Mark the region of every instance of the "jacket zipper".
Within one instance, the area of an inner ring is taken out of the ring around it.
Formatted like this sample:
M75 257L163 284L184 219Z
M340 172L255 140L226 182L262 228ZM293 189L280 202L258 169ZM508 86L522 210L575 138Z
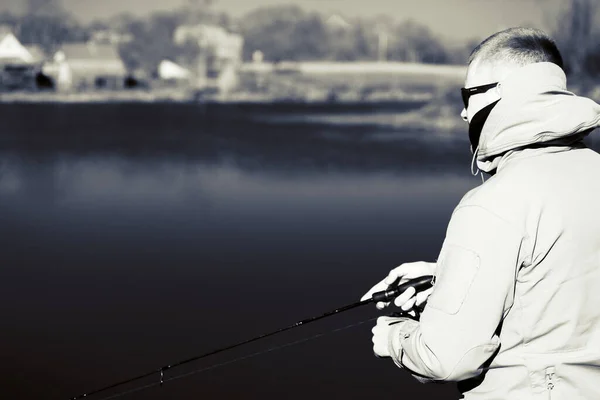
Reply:
M552 398L552 390L554 389L555 385L555 368L553 367L549 367L545 369L546 385L548 392L548 399L551 400Z

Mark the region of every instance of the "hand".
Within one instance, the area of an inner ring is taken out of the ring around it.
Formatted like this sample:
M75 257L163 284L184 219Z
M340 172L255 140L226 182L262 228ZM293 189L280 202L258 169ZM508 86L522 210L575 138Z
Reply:
M377 319L377 324L372 330L373 336L372 340L373 344L373 351L377 357L390 357L389 348L389 338L390 332L393 326L398 323L402 323L409 320L408 318L399 318L386 316L382 316Z
M372 287L361 299L361 301L366 300L372 297L373 293L385 290L391 285L396 282L400 284L412 279L427 275L434 275L436 266L436 263L424 262L414 262L410 263L405 263L390 271L387 277ZM415 295L415 288L410 288L401 294L394 300L394 304L406 311L410 311L413 307L422 305L427 299L432 292L433 288L428 289ZM383 309L391 303L379 302L375 305L379 309Z

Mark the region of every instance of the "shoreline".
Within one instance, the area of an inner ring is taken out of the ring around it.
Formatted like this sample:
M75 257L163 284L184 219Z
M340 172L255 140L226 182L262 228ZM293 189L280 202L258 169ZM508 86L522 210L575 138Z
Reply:
M189 94L182 91L160 92L152 91L133 90L127 91L72 93L64 93L48 91L32 92L14 92L0 93L0 103L60 103L75 104L118 102L138 102L143 103L165 101L185 102L190 100Z
M416 93L412 94L387 92L374 94L367 99L362 99L356 94L343 95L333 99L322 93L313 96L287 97L277 97L267 94L237 93L231 96L214 96L201 100L195 100L189 90L129 90L131 91L74 93L40 92L36 93L18 92L0 94L0 104L57 105L73 106L123 104L169 104L196 105L206 112L218 119L233 112L243 116L259 115L265 111L277 113L284 116L299 118L304 123L346 124L351 125L379 125L393 128L400 127L423 131L439 131L445 134L464 129L453 113L446 110L453 108L445 103L445 99L437 99L435 93Z
M294 95L278 95L269 93L236 92L226 95L209 95L202 98L197 96L192 89L180 89L178 90L129 90L75 93L47 92L8 92L0 93L0 103L108 103L113 102L150 103L154 102L203 103L221 103L225 104L236 103L274 104L283 103L304 103L308 104L317 103L343 104L360 102L367 104L382 102L422 102L429 101L434 97L433 93L409 93L398 91L383 91L379 93L373 93L367 97L361 97L359 93L347 93L333 96L327 91L308 91L302 94Z
M227 96L209 96L204 99L195 99L193 90L184 88L162 88L154 89L76 93L44 92L22 92L0 93L0 104L34 104L75 105L98 104L150 104L154 103L198 105L211 115L213 111L217 119L232 112L246 115L259 114L265 111L282 113L283 119L290 121L294 119L307 124L314 123L373 126L383 126L393 129L398 128L432 132L436 135L446 136L465 132L465 122L460 118L461 102L458 91L446 88L428 92L412 93L388 88L371 93L367 98L362 98L358 92L351 90L343 92L332 98L326 90L308 90L296 96L277 95L273 93L237 92ZM575 81L570 87L570 91L598 102L600 98L600 85Z

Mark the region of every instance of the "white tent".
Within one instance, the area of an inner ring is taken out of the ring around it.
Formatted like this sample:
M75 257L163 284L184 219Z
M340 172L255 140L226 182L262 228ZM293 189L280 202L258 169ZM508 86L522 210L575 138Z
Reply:
M160 79L169 80L175 80L186 79L190 78L190 71L169 60L162 60L158 67L158 72Z

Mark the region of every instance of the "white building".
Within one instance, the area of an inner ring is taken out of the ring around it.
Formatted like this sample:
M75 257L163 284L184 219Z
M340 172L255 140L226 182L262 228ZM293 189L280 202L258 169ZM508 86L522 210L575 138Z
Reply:
M190 79L192 74L189 70L169 60L162 60L158 67L158 75L160 79L167 81L184 81Z
M228 92L234 89L238 83L238 73L242 63L242 55L244 40L241 35L229 32L221 26L203 24L179 26L174 33L174 42L179 46L191 41L199 46L201 54L194 68L198 87L214 87L223 92Z
M108 44L98 44L91 42L85 43L66 43L54 54L53 62L44 67L44 71L49 75L54 77L57 84L58 89L66 91L74 90L78 91L104 89L122 89L127 75L127 70L118 53L116 46Z
M41 70L45 57L42 50L37 46L24 46L7 26L0 26L0 86L3 90L26 89L36 89L36 76Z

